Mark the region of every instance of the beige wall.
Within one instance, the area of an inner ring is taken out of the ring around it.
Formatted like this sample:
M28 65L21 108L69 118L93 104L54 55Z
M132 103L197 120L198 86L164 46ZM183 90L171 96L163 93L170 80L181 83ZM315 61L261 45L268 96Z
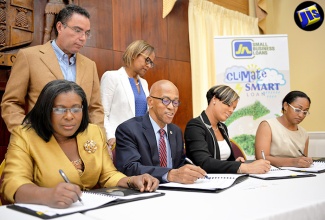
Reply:
M267 5L266 32L265 34L287 34L288 36L289 50L291 90L300 90L305 92L311 99L311 106L310 110L311 114L300 124L309 131L325 131L325 65L325 20L320 28L314 31L304 31L297 27L294 18L294 12L297 6L304 1L298 0L267 0ZM317 3L325 10L325 0L313 0Z

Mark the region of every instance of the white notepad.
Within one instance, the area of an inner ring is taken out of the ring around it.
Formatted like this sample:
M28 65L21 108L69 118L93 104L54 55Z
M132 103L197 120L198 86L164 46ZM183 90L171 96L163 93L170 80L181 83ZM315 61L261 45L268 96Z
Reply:
M245 174L208 174L208 178L205 178L199 179L192 184L184 184L172 182L160 184L159 186L163 188L171 188L190 189L195 189L204 190L215 191L225 189L231 187L239 177L248 176Z
M61 215L78 212L80 211L87 210L102 206L103 205L113 201L117 199L116 197L108 195L100 194L96 194L87 192L83 192L81 197L83 204L82 203L78 201L72 204L70 207L62 209L54 208L49 207L44 205L28 204L19 203L15 203L16 206L19 206L24 207L37 212L43 215L52 216L57 215Z
M285 169L290 170L303 172L318 173L320 173L325 172L325 162L323 161L314 161L312 165L308 168L289 167L281 167L281 169Z
M289 170L284 169L280 169L276 167L272 166L271 167L270 171L264 174L250 174L251 177L267 180L282 179L296 178L303 177L310 177L315 176L315 175L307 173L301 173Z

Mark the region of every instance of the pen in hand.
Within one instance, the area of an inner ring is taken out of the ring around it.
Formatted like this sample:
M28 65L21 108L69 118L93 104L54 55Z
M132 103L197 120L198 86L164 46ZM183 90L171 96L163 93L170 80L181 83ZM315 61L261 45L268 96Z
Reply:
M298 148L299 153L304 157L308 157L299 149ZM312 162L311 164L313 164Z
M307 157L300 149L298 150L301 155L305 157Z
M195 167L195 165L190 159L186 157L185 160L192 165L194 165ZM205 175L205 178L209 179L208 175Z
M265 157L264 150L261 150L262 157L265 161Z
M185 160L189 163L193 165L194 165L194 164L190 159L186 157Z
M62 177L66 183L70 183L69 179L68 178L63 171L64 170L59 169L59 172ZM77 195L78 199L81 204L84 205L81 199L77 193Z

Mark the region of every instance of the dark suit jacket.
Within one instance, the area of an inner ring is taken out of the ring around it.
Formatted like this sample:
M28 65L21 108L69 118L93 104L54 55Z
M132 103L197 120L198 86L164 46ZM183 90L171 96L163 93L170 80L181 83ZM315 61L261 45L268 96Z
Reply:
M115 150L116 154L116 168L128 176L148 173L157 178L161 182L163 183L162 176L168 172L172 168L160 167L157 143L155 134L148 113L146 115L132 118L124 122L117 127L116 134L116 146ZM184 147L181 128L173 124L167 124L168 138L170 144L173 169L178 168L184 165L185 159Z
M6 86L5 92L3 96L1 105L2 109L2 116L10 132L13 128L21 124L25 116L25 108L24 110L25 100L29 111L33 108L42 89L50 81L58 79L64 79L59 63L50 41L45 44L29 47L25 49L20 49L14 62L10 76ZM77 52L76 57L76 83L82 87L86 94L89 107L89 115L91 123L97 124L103 128L104 116L103 108L101 102L99 79L95 62Z
M212 125L211 124L207 116L204 110L201 114L204 124L200 117L195 118L190 120L186 126L184 134L186 152L186 156L193 161L193 163L199 166L203 169L208 173L236 173L240 165L240 162L236 162L234 156L232 148L230 147L231 151L231 154L227 161L220 160L220 151L216 137L212 128L206 128ZM227 128L225 124L219 122L218 127L227 143L231 147L230 141L228 137L228 132Z

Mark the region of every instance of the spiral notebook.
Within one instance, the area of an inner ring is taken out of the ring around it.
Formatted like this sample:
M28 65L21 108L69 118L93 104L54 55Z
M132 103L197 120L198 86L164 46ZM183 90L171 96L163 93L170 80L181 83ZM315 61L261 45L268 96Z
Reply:
M270 171L264 174L250 174L251 177L267 180L285 179L294 178L310 177L314 177L315 176L314 174L304 173L288 170L272 166L271 167Z
M72 204L70 207L63 209L52 208L44 205L16 203L13 205L8 205L7 208L9 208L26 213L27 214L33 215L43 219L49 219L74 213L78 212L82 212L93 209L119 204L127 202L135 201L148 198L151 198L164 195L164 193L158 192L146 193L142 193L121 197L112 196L107 194L98 193L94 192L84 191L81 197L83 204L78 201Z
M300 172L317 173L321 173L325 172L325 161L314 161L312 165L308 168L289 167L279 167L282 169L290 170Z
M172 182L167 183L163 183L159 185L159 189L170 189L179 190L196 191L215 192L219 192L228 188L247 179L248 175L246 174L208 174L206 178L199 179L192 184L184 184Z

